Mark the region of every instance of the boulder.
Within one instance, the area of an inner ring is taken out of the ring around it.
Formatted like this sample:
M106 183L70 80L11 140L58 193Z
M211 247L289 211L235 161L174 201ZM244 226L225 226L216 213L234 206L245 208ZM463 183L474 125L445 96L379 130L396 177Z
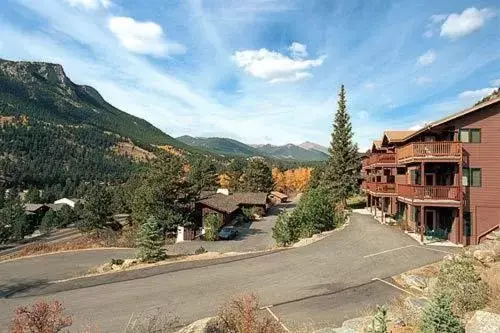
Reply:
M196 321L185 327L177 331L176 333L207 333L210 331L209 329L215 317L208 317Z
M137 260L135 259L125 259L122 265L121 264L122 269L126 269L137 264Z
M357 333L364 332L370 323L373 317L368 316L366 317L360 317L351 319L344 321L341 327L331 328L325 328L318 330L314 331L314 333Z
M425 289L427 286L427 280L425 277L417 275L409 274L402 274L401 277L405 285L416 289L421 290Z
M494 253L494 257L495 261L500 261L500 241L496 241L494 245L492 250Z
M479 261L484 264L487 264L491 263L495 261L495 252L492 250L488 250L490 249L484 250L478 249L473 252L473 257Z
M467 323L465 327L466 333L500 333L500 315L480 310L475 312L473 316Z

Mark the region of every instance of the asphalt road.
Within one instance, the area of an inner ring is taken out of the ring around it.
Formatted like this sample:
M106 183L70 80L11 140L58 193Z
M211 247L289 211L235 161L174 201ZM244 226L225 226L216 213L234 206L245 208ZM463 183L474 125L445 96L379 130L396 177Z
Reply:
M389 301L398 294L398 290L380 282L372 281L373 278L387 278L410 269L441 260L444 252L454 250L440 247L421 247L409 237L394 229L377 223L370 216L353 214L350 224L343 230L338 231L329 237L308 246L250 258L235 258L230 261L211 265L184 267L179 270L156 271L154 275L138 278L131 273L128 280L125 274L120 282L114 282L112 277L101 284L84 288L77 282L65 284L61 292L56 289L43 297L60 299L69 311L74 314L75 329L80 329L83 325L91 323L102 332L121 332L132 315L157 307L177 315L184 324L203 317L214 315L221 304L229 298L244 292L252 292L258 295L263 305L276 305L271 309L292 329L307 327L307 330L339 324L345 319L357 316L366 308ZM0 301L0 327L6 327L16 305L31 303L40 297L28 291ZM57 264L44 261L44 269L56 268Z

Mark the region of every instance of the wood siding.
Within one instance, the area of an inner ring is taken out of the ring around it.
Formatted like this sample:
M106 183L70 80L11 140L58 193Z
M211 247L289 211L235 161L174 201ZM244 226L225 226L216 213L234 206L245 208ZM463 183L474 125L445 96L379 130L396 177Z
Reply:
M464 167L477 168L481 168L481 187L466 187L465 193L465 211L471 212L472 218L472 236L471 242L480 241L479 237L485 232L496 226L500 223L500 163L499 159L500 153L500 105L498 103L455 120L446 125L452 125L455 129L457 139L459 128L477 128L481 129L481 143L463 143Z

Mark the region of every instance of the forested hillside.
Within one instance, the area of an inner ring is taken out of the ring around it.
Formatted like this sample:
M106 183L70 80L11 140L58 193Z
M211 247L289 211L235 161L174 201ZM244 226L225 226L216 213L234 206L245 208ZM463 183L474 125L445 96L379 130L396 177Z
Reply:
M77 85L67 78L61 65L27 62L15 62L0 60L0 176L7 176L11 181L9 185L20 189L33 188L50 190L66 196L73 195L79 183L104 182L119 182L126 180L133 170L140 167L141 163L135 162L125 154L118 154L112 149L120 142L126 141L152 152L157 151L157 146L173 147L182 151L191 148L167 135L146 121L116 109L104 100L96 90L90 87Z

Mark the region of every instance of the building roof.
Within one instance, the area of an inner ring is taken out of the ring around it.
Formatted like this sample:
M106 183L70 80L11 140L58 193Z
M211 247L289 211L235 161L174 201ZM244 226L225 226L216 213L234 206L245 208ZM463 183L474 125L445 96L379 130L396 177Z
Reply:
M224 213L231 213L235 211L240 208L240 205L266 205L267 199L268 194L264 192L237 192L232 194L227 195L220 193L216 193L212 194L200 199L198 202L211 208Z
M372 144L372 148L374 147L376 149L381 149L382 147L382 140L374 140Z
M386 132L385 130L383 136L386 137L389 142L402 142L409 136L411 135L416 131L412 130L387 130ZM382 144L383 139L380 143Z
M198 202L215 210L228 214L233 212L239 209L238 202L235 201L232 195L227 195L216 193L212 195L198 201Z
M66 204L60 203L58 204L46 204L44 205L50 208L50 209L54 211L58 211L62 209L65 205Z
M406 140L426 131L432 128L469 114L482 109L489 106L500 102L500 97L497 97L469 108L450 115L428 124L421 129L413 133L405 138Z
M285 199L289 197L285 194L277 191L271 191L270 194L280 199Z
M24 210L30 212L35 212L44 207L48 207L47 206L43 204L39 204L27 203L24 206Z

